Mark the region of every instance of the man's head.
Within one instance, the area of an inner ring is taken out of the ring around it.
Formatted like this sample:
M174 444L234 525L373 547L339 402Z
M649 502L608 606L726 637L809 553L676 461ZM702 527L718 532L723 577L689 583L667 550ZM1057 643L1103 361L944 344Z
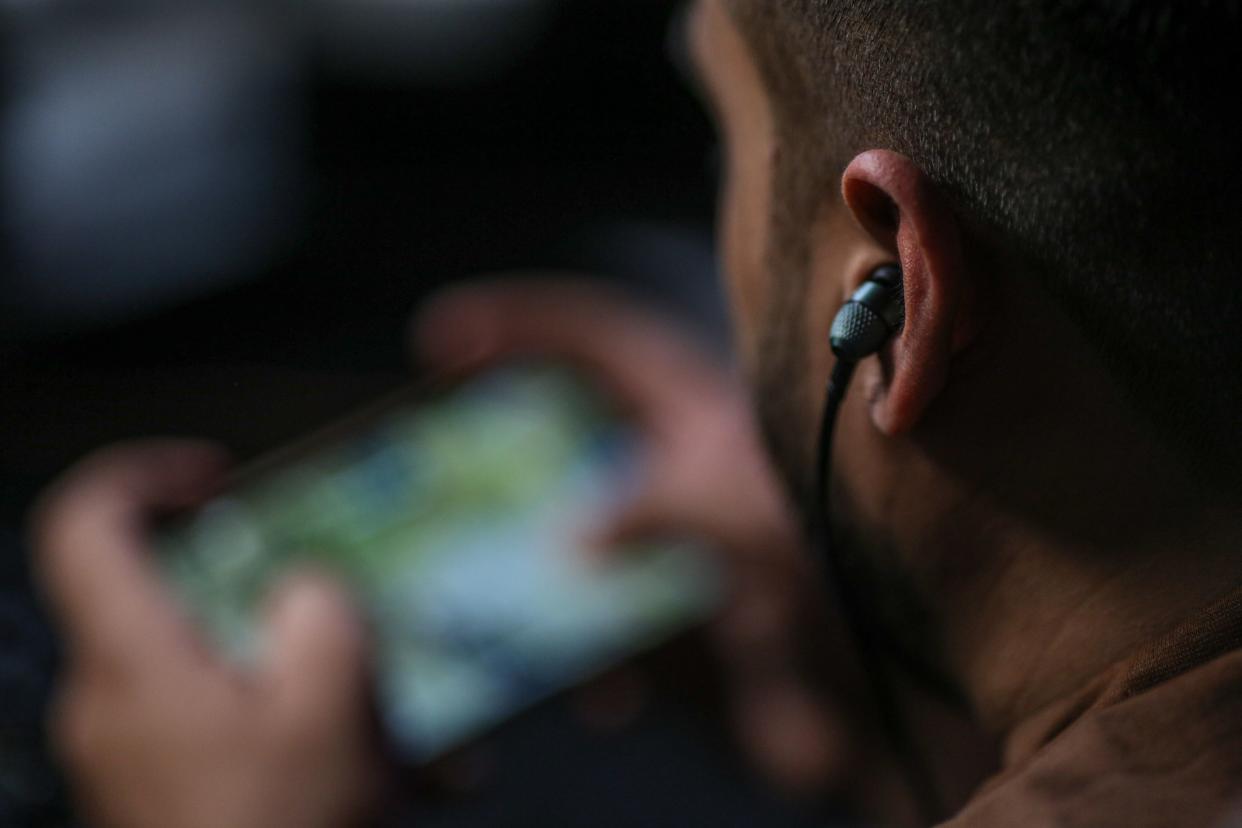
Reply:
M1242 229L1242 168L1234 159L1242 138L1231 114L1242 73L1231 56L1242 18L1236 3L1169 0L926 0L701 0L694 46L727 139L730 175L722 210L725 252L744 361L757 386L760 410L780 465L802 498L807 494L817 413L830 365L826 336L835 310L876 265L897 261L905 270L908 319L905 333L861 373L856 396L843 413L839 450L845 522L866 539L872 566L891 575L910 572L910 546L980 547L978 534L1012 520L1094 548L1120 548L1170 532L1207 493L1242 489L1242 442L1234 438L1242 392L1242 295L1237 240ZM940 558L929 563L938 579L977 562Z

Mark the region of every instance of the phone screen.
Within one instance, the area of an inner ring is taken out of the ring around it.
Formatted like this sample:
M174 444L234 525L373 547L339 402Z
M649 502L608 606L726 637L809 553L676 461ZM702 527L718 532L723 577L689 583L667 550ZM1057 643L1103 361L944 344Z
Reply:
M328 439L254 476L162 533L158 543L168 577L189 611L227 655L243 663L262 655L257 614L268 591L289 568L309 564L343 579L368 617L376 642L380 708L392 741L413 761L432 760L536 702L663 640L705 618L718 601L719 581L707 558L691 545L663 544L601 559L586 552L584 536L618 500L634 473L636 438L580 380L559 369L528 367L486 375L437 398L392 407L341 437Z

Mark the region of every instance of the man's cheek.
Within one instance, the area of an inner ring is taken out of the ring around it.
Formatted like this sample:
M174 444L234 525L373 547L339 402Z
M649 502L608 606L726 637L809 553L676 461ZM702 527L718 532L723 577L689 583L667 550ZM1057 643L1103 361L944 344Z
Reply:
M723 237L723 261L739 353L745 365L753 365L758 345L758 333L766 305L768 288L765 268L766 210L746 187L746 183L741 176L732 176L724 188L721 222Z

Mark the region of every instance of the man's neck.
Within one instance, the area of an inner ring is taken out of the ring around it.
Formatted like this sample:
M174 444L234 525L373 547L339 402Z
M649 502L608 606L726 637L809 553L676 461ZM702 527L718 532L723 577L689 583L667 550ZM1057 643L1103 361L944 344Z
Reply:
M1045 718L1058 718L1111 669L1148 644L1242 586L1242 561L1235 552L1242 544L1235 518L1212 516L1179 537L1102 555L1099 549L1076 548L1031 534L1012 533L999 551L1000 566L956 597L959 605L973 610L949 617L944 631L955 669L985 726L1005 738L1011 758L1040 740Z
M1213 504L1179 452L1170 448L1132 408L1128 398L1071 324L1036 295L1022 295L1005 306L1019 309L993 329L993 339L959 362L957 380L946 394L938 415L916 441L921 475L904 472L914 490L899 492L900 502L927 504L905 544L939 623L944 653L982 720L995 735L1010 736L1043 710L1080 692L1114 665L1242 584L1242 517L1235 501Z

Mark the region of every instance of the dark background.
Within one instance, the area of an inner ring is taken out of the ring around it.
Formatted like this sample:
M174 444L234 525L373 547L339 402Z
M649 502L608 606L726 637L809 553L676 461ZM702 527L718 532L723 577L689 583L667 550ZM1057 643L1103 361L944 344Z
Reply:
M389 19L377 18L370 31L343 31L341 21L365 13L366 3L315 6L108 2L15 4L0 17L3 211L0 288L0 825L70 824L64 793L44 752L41 725L57 651L29 586L21 522L34 494L69 463L97 445L142 435L195 435L222 440L243 458L284 442L410 379L403 334L411 310L432 290L478 272L538 267L583 269L602 274L675 311L718 347L726 342L712 271L713 170L711 129L669 59L670 4L645 0L528 0L538 13L509 20L504 0L490 0L436 36L404 46ZM762 788L688 700L660 697L633 726L619 731L585 730L565 704L551 704L504 729L468 796L414 807L421 825L798 825L810 819ZM504 44L463 45L452 39L463 32L493 31Z

